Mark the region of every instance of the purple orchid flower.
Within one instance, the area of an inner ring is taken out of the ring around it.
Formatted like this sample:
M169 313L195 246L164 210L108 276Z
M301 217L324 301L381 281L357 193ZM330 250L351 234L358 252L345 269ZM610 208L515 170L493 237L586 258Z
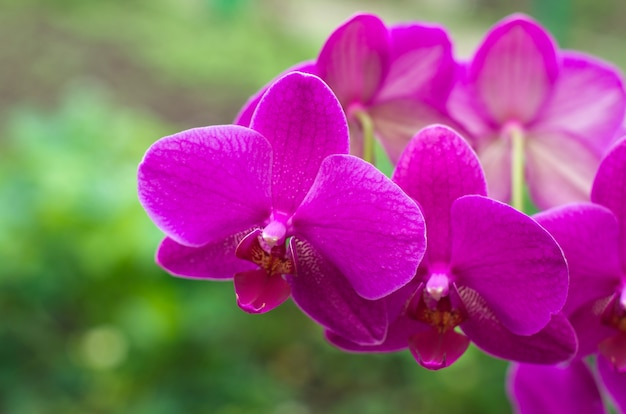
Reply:
M542 363L555 363L570 358L576 351L575 333L565 317L559 313L566 299L568 284L568 271L562 252L550 234L529 217L507 205L486 197L486 182L476 155L460 135L445 126L433 126L420 131L408 145L399 160L393 178L422 208L428 231L427 251L416 276L410 284L384 299L388 305L390 324L385 342L375 346L363 346L352 342L329 329L326 338L342 349L359 352L391 352L409 347L416 360L427 369L439 369L451 365L464 353L471 341L487 352L499 357L519 361ZM459 326L464 334L456 332Z
M593 374L585 362L578 359L568 364L555 366L523 364L511 364L507 379L507 392L516 414L524 414L566 413L571 414L603 414L607 412L604 406L601 393L597 385Z
M315 320L362 343L381 342L386 332L364 327L360 319L386 320L386 307L373 302L406 284L413 277L425 249L424 221L418 206L400 188L371 165L348 154L348 135L346 119L332 91L317 77L297 72L286 75L269 88L253 115L250 128L232 125L192 129L158 140L147 152L139 167L139 198L148 215L166 235L157 252L157 262L170 273L183 277L223 280L233 278L239 307L250 313L266 312L281 304L293 293L294 300Z
M609 148L624 117L626 99L621 76L613 66L578 52L560 51L546 30L528 17L516 14L505 19L491 29L470 62L463 66L458 83L451 94L448 106L451 116L464 126L485 170L490 196L520 208L523 203L523 186L526 181L533 203L542 209L574 201L588 201L593 178L601 159Z
M617 371L626 373L626 197L624 191L626 180L626 140L619 141L601 163L593 183L591 198L594 204L577 203L548 210L536 216L537 221L553 235L563 250L568 261L570 274L570 292L564 310L578 334L579 342L578 357L598 352L611 362Z
M570 291L563 311L570 319L579 339L578 358L569 365L549 367L536 367L523 364L514 368L510 381L511 396L518 405L518 411L523 414L553 412L551 407L561 406L561 411L575 413L606 413L600 398L600 389L609 393L622 413L626 410L626 314L624 301L626 280L624 271L626 267L625 242L626 196L623 191L626 180L626 141L619 141L601 163L592 187L591 198L597 204L575 203L551 209L536 215L535 219L552 234L561 247L567 260L570 274ZM581 358L597 352L598 382L596 382ZM550 389L545 387L550 382Z
M615 244L619 258L619 266L612 274L613 278L607 278L603 293L609 295L594 302L595 309L592 304L592 312L597 310L601 303L605 304L599 319L602 325L611 329L611 335L598 344L598 351L621 373L626 373L626 192L624 191L626 183L626 140L620 140L603 160L599 168L594 181L591 196L592 201L606 207L613 212L617 220L619 231L618 240ZM572 315L572 320L578 322L577 317L582 316L582 323L586 319L583 315L588 315L583 306L582 313ZM580 329L585 329L583 324Z
M351 153L367 160L372 160L371 147L363 141L374 133L386 151L392 163L396 162L404 147L415 133L424 126L434 123L452 123L446 112L445 103L456 77L456 64L453 59L451 42L445 30L440 27L414 23L393 26L389 28L376 16L368 14L357 14L331 33L316 61L305 62L290 69L316 74L327 83L337 96L347 116L351 139ZM236 122L241 125L249 125L253 111L264 92L264 88L249 100L238 116Z
M508 396L514 407L514 411L519 414L539 414L557 412L562 412L570 414L601 414L608 413L601 395L607 394L619 414L626 414L626 374L617 372L601 354L597 359L597 375L593 374L584 360L577 359L568 364L553 366L541 366L525 364L511 364L507 381Z

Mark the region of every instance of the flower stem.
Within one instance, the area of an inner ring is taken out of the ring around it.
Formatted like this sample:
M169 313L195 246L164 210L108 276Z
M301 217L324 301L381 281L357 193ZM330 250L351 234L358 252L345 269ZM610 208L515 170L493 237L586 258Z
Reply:
M360 124L363 135L363 150L362 159L373 164L374 164L374 130L373 123L370 117L364 110L359 110L355 111L354 115L358 120Z
M524 187L525 183L524 174L524 137L522 129L518 127L513 127L509 130L512 148L511 151L511 205L518 210L524 212Z

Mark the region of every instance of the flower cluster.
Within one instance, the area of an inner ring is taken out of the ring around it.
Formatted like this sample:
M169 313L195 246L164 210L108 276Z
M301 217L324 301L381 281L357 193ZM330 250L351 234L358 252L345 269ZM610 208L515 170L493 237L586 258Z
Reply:
M152 220L167 235L157 250L156 262L172 274L183 277L233 281L238 307L249 313L268 312L291 297L298 307L324 328L329 343L351 352L389 352L408 349L423 368L440 369L455 363L471 342L491 355L514 362L509 377L510 393L520 413L563 412L551 410L567 398L571 412L604 412L600 390L607 390L620 410L626 412L626 144L622 137L626 98L621 75L611 65L581 53L561 50L541 25L522 15L513 15L492 27L470 61L459 61L453 56L452 43L444 28L420 23L386 26L376 15L356 14L331 34L316 60L296 65L258 92L243 107L233 124L193 129L160 139L146 153L138 172L139 200ZM374 146L380 145L395 168L390 179L375 168ZM596 361L601 385L590 372L589 355Z

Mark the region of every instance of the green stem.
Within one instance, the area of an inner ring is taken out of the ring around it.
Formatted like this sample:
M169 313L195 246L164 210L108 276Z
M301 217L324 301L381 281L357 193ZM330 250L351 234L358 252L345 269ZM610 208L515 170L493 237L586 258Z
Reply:
M518 127L514 127L510 129L511 149L511 205L518 210L524 212L524 187L525 183L524 174L524 138L523 131Z
M359 110L353 113L355 117L356 117L360 124L363 135L363 152L362 159L370 163L374 164L374 128L373 123L369 115L365 111Z

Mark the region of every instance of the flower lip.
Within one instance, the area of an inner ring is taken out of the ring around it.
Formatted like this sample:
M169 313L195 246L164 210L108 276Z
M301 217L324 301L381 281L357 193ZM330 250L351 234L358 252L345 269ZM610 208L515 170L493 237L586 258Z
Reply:
M428 290L428 283L423 289L418 288L415 294L407 303L406 314L410 318L430 326L440 333L444 333L454 329L467 319L466 311L462 307L457 305L453 299L448 295L449 291L449 281L447 285L434 283L448 281L448 277L442 273L437 273L434 277L432 292ZM447 295L442 295L444 290ZM432 276L429 281L433 280Z
M294 271L293 261L287 254L285 244L276 244L268 249L269 246L263 246L266 242L263 233L259 230L255 230L241 240L236 250L236 255L241 259L249 261L257 265L266 272L268 277L286 274L292 274Z
M236 250L236 257L251 262L258 266L257 269L236 273L234 277L234 283L237 302L240 308L249 313L263 313L271 310L283 303L291 294L290 284L284 279L284 275L293 273L295 269L291 255L287 252L285 243L275 245L269 249L265 244L261 229L257 229L251 232L242 239Z

